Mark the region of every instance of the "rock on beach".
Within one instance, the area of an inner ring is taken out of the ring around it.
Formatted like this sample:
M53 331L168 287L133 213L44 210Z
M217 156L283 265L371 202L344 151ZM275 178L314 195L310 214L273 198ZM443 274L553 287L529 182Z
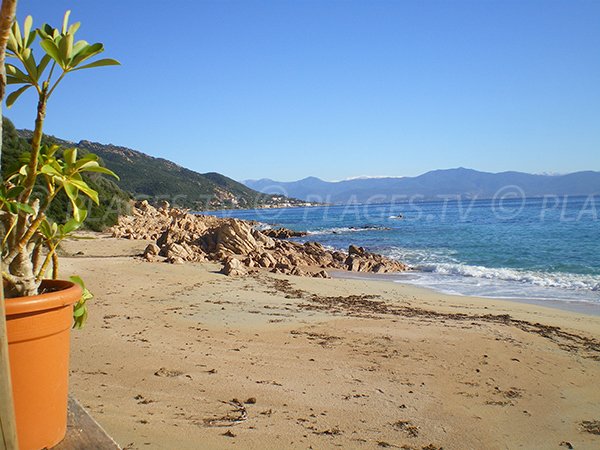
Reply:
M142 239L155 241L144 250L143 257L149 261L163 261L175 264L210 261L223 263L222 273L231 276L243 276L260 269L282 274L329 278L326 269L373 273L389 273L407 271L408 267L400 262L368 251L362 247L350 245L347 253L325 249L322 245L316 242L297 243L286 240L291 237L298 237L306 234L282 228L259 231L253 222L236 219L193 214L186 210L172 207L165 201L157 209L145 200L134 205L131 216L122 216L111 230L113 237L129 239Z

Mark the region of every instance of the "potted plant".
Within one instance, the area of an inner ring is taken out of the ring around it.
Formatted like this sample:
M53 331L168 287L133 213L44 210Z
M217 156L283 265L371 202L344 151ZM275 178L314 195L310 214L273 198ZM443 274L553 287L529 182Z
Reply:
M70 11L66 11L61 30L46 24L34 30L31 16L26 17L22 29L16 21L12 27L7 46L7 56L16 59L16 64L6 63L6 83L21 86L6 97L6 103L9 108L22 93L32 88L38 93L37 111L30 152L21 155L18 163L0 184L0 217L2 277L5 304L10 361L18 439L21 450L49 448L61 441L66 431L69 343L70 327L80 328L87 318L86 301L91 297L79 277L71 277L71 281L58 280L58 259L56 251L60 241L81 227L87 215L89 200L98 204L98 195L86 182L83 174L93 172L115 176L113 172L100 165L98 157L92 154L79 155L76 148L62 149L55 145L42 145L43 127L48 101L65 77L75 71L120 63L112 59L90 59L104 51L103 44L74 39L80 23L68 25ZM45 215L53 201L60 195L66 195L71 207L63 224L54 222ZM32 47L38 41L43 55L37 60Z

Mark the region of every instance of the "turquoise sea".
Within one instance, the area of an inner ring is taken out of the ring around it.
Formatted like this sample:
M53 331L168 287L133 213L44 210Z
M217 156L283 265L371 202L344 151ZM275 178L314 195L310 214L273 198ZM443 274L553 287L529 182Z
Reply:
M261 222L260 227L285 227L310 233L297 241L315 240L331 248L346 250L351 243L402 261L415 269L409 273L393 275L394 280L428 287L447 293L502 298L518 298L538 301L585 302L600 304L600 197L565 197L549 196L544 198L487 200L452 198L427 202L403 201L390 204L352 204L336 206L278 209L230 210L209 213L224 217L233 217Z

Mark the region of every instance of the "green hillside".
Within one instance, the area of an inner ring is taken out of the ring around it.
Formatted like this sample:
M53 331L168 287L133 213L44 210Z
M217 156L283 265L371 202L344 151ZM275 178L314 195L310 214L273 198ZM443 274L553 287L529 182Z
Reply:
M203 210L237 208L254 208L303 204L300 200L290 199L277 195L260 193L223 175L214 172L203 174L187 169L163 158L156 158L135 150L110 144L102 144L83 140L76 143L45 135L46 141L55 143L64 147L76 147L84 152L88 151L96 154L101 158L104 165L119 175L120 181L110 182L122 191L118 196L127 195L136 200L146 199L152 203L165 200L175 206L184 207L199 211ZM31 136L31 130L16 130L17 136L14 136L14 126L9 122L12 131L6 135L7 149L7 160L27 148L26 142ZM110 181L103 177L99 177L101 184Z
M101 157L107 167L119 174L121 181L117 183L123 189L132 193L135 198L147 198L152 201L166 200L173 204L198 210L230 208L246 208L257 207L275 203L273 196L259 193L231 179L216 173L201 174L185 168L165 159L152 157L143 153L123 147L112 145L107 145L85 141L80 141L76 147L91 151Z

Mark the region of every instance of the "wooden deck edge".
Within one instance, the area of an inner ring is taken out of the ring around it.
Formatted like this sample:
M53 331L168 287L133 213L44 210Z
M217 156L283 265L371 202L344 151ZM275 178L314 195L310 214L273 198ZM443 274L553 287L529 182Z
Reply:
M68 407L68 414L67 433L64 440L52 449L54 450L122 450L120 446L110 437L102 427L73 396L69 396Z

